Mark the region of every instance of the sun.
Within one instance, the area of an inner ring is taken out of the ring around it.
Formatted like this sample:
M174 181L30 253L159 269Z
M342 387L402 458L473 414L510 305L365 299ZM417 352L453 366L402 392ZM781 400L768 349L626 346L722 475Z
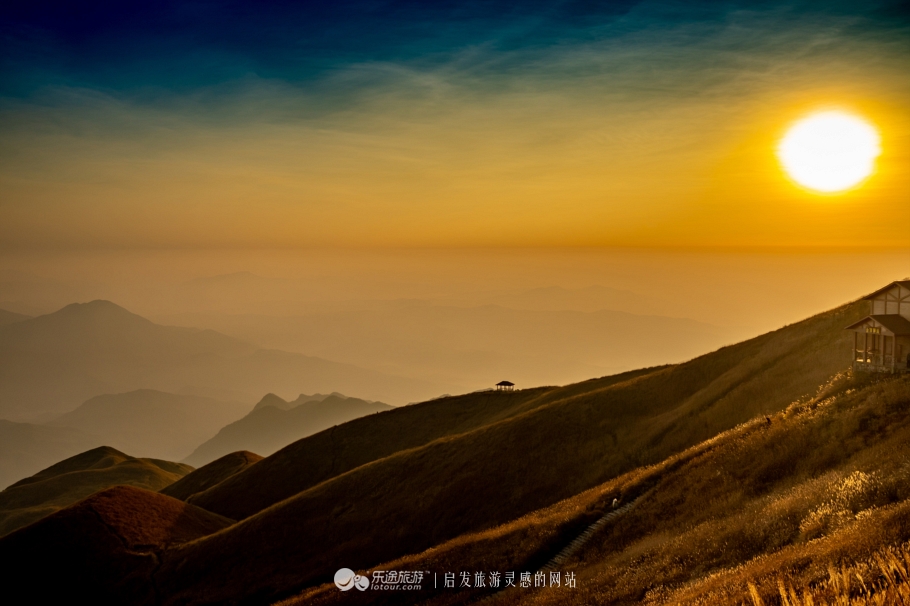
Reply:
M863 181L875 171L875 159L881 154L879 135L875 127L861 118L842 111L826 111L812 114L796 122L778 143L777 155L787 174L798 184L815 191L825 193L836 193L852 188Z

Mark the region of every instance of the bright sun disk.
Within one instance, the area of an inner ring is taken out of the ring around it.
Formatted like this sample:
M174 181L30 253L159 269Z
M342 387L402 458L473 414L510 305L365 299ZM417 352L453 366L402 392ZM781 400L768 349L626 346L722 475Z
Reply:
M810 189L826 193L839 192L855 186L874 172L876 159L881 153L879 135L875 127L859 117L840 111L826 111L813 114L799 121L789 129L778 145L777 154L788 175L799 184Z

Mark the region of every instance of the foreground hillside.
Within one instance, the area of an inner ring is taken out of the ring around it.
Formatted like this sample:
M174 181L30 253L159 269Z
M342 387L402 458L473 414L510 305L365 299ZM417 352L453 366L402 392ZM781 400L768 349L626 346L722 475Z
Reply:
M156 459L135 458L109 447L99 447L69 458L43 470L33 476L21 480L0 492L0 536L27 525L103 489L117 485L128 485L155 491L162 489L194 470L190 466Z
M642 466L655 464L758 415L778 413L849 365L849 346L843 328L866 310L853 304L676 366L645 370L558 388L542 388L507 394L486 393L443 399L365 417L301 440L189 498L189 503L239 522L211 535L165 550L149 586L163 603L266 603L330 580L338 567L366 568L439 545L464 534L482 532L581 493Z
M639 498L631 509L600 529L575 555L554 568L547 568L546 587L512 588L497 594L490 604L584 605L589 604L684 604L712 605L906 604L910 592L910 377L855 377L845 372L813 397L802 400L767 418L761 416L650 467L640 468L576 496L493 529L460 537L422 553L371 566L375 570L427 570L438 573L469 571L472 588L433 591L432 575L425 591L407 593L409 602L437 605L469 603L493 591L474 587L475 572L537 572L553 555L609 509L615 497L627 502ZM393 604L402 594L376 591L342 593L329 583L287 601L281 606L344 604ZM549 572L574 573L576 588L549 586Z
M213 487L263 459L260 455L246 451L237 451L223 456L191 472L175 482L161 489L161 493L174 498L185 501L194 495Z
M169 548L200 538L227 527L231 521L167 496L130 486L114 486L78 502L0 540L0 560L4 566L5 590L13 596L28 596L29 603L43 604L76 602L97 605L154 604L158 601L149 580L159 564L161 555Z

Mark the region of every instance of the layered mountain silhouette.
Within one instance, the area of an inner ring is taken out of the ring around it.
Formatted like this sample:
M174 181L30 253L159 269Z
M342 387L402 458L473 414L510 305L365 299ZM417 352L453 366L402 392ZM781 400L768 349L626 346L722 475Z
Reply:
M256 410L267 407L274 407L283 410L288 410L310 402L321 402L330 397L334 396L343 400L348 397L338 392L334 392L330 394L321 394L317 393L312 395L300 394L296 400L288 401L272 393L267 394L255 405L254 410Z
M0 492L0 536L23 527L97 492L115 485L129 485L156 491L169 485L191 472L193 468L187 465L154 459L143 459L132 457L110 447L99 447L66 459L49 467L34 475L19 481Z
M338 393L327 395L317 394L310 396L302 394L294 401L288 402L271 393L263 397L250 413L241 419L222 428L215 436L198 447L183 461L198 468L230 452L248 450L267 455L271 454L293 442L332 426L341 424L356 418L392 409L390 405L347 397Z
M212 437L224 425L241 417L248 409L247 405L219 401L209 398L171 394L152 390L139 390L122 394L108 394L89 399L75 410L42 424L17 423L0 420L0 488L32 474L60 460L95 447L106 445L141 456L170 460L180 460L193 451L199 444Z
M90 303L69 305L57 312L0 326L0 416L13 420L41 417L44 421L73 409L92 396L144 389L209 397L223 400L253 402L260 394L272 391L296 393L339 390L402 403L444 391L435 384L403 378L299 354L262 349L213 331L160 326L107 301L94 301Z
M238 419L249 409L247 405L194 396L180 395L145 389L119 394L100 395L88 400L74 410L51 421L48 425L73 428L96 436L99 442L121 450L128 450L136 455L171 460L182 460L201 443L208 439L225 425Z
M0 326L14 323L31 318L31 316L26 315L8 311L0 309Z
M103 492L0 539L0 560L12 562L6 571L42 600L102 597L113 602L172 604L268 604L297 594L300 604L334 603L341 594L330 581L336 570L537 570L608 510L614 498L637 506L577 558L593 588L578 595L577 604L595 602L610 592L611 600L630 603L658 595L651 579L658 579L679 602L741 603L747 598L724 593L715 573L745 592L747 579L768 595L774 576L766 561L812 576L806 557L839 563L841 556L872 557L875 548L910 538L910 496L905 479L910 437L910 377L855 379L850 373L850 335L842 329L867 313L865 303L848 305L678 365L651 368L564 386L448 397L362 417L303 438L254 463L244 454L217 461L178 491L186 502L133 489L129 493ZM47 552L72 555L81 547L92 567L67 585L43 583ZM392 603L403 596L367 591L341 597L357 603ZM94 522L107 517L129 521L145 543L110 535L128 531L114 522L105 530ZM175 520L191 515L201 522L177 541L166 528L183 528ZM473 603L480 591L447 594L445 603ZM542 603L568 603L574 594L540 592ZM295 411L265 404L253 413ZM434 597L424 592L406 596L411 603ZM510 593L506 603L521 603L523 594Z

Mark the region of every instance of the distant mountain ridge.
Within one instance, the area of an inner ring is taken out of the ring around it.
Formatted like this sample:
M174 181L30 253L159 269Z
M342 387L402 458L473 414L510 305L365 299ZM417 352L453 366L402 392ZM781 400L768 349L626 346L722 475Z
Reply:
M8 311L0 309L0 326L14 323L29 319L32 317L27 315Z
M75 428L98 437L99 442L121 450L129 450L136 455L171 460L181 460L225 425L242 417L249 407L241 403L220 401L210 398L174 394L148 389L144 389L118 394L105 394L89 399L74 410L51 421L46 425Z
M340 399L348 399L348 397L338 392L333 392L330 394L321 394L317 393L312 395L300 394L296 400L291 401L287 401L272 393L267 394L258 402L254 408L256 410L270 406L278 408L282 410L289 410L306 403L313 402L321 402L330 397L336 397ZM374 402L367 400L362 400L370 403Z
M108 301L69 305L54 313L0 326L0 417L21 420L58 415L74 408L93 396L144 389L248 402L268 391L296 393L341 390L404 403L442 391L436 385L418 380L398 377L306 355L263 349L214 331L158 325Z
M268 456L291 443L335 425L378 412L391 410L395 407L382 403L347 397L338 393L327 395L317 394L310 396L303 394L290 403L270 392L261 399L250 413L241 419L222 428L216 436L201 445L183 461L197 468L232 452L246 450Z

